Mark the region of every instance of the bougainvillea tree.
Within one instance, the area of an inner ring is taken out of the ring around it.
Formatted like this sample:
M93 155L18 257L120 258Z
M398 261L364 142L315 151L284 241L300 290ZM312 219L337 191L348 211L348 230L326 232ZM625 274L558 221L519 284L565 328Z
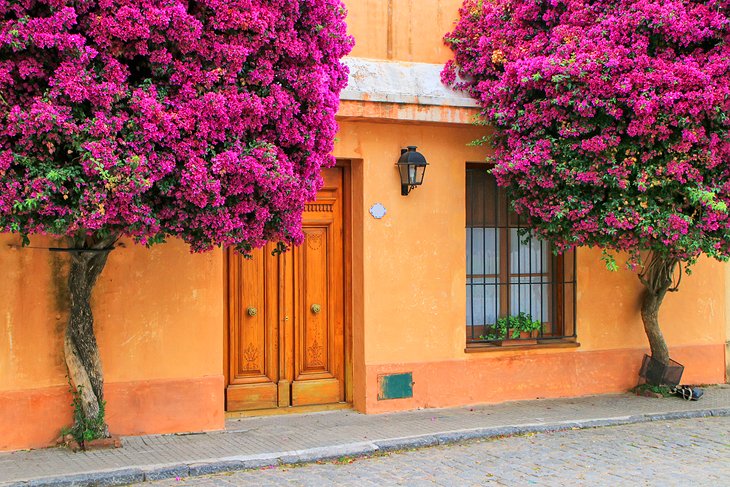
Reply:
M516 211L524 216L537 236L551 241L558 251L579 246L601 246L610 267L616 267L611 251L628 252L628 261L646 287L641 313L654 359L667 365L670 356L658 323L658 309L667 292L675 288L684 269L702 254L723 260L730 255L730 50L730 2L723 0L465 0L457 26L445 39L456 55L442 74L445 83L467 90L481 104L483 120L494 127L494 174L499 184L508 188Z
M320 185L319 167L331 165L339 92L346 83L346 70L338 60L349 52L353 40L346 35L344 7L339 0L0 0L0 231L61 237L72 250L69 277L71 307L65 340L66 363L83 412L81 420L94 424L103 408L103 377L88 298L116 240L124 236L149 246L171 236L182 238L195 252L228 245L245 253L271 240L286 245L302 242L301 217L304 202L312 198ZM103 421L98 421L97 435L109 434Z

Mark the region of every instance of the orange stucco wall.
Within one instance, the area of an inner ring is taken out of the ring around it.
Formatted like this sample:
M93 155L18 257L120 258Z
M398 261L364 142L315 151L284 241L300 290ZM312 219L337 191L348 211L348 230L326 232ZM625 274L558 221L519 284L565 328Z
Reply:
M112 253L93 295L97 334L106 378L107 411L111 432L120 434L219 429L223 424L223 380L222 373L224 297L221 252L192 256L181 242L172 242L150 250L130 243ZM0 435L0 449L46 445L70 419L70 404L63 353L62 339L67 315L65 290L66 256L45 250L52 242L42 237L33 238L31 248L18 248L18 237L2 235L0 239L0 267L3 277L0 281L0 420L0 431L13 433Z
M376 397L368 397L367 413L377 413L419 408L460 406L542 398L571 397L583 395L623 392L636 385L639 366L645 349L615 349L595 351L566 351L532 350L520 352L507 352L466 360L458 359L436 362L378 364L367 367L367 382L376 384L374 392L368 389L369 393L377 394L377 377L382 374L413 372L414 398L378 401ZM682 383L694 384L717 383L723 375L723 345L685 346L671 346L673 357L687 366Z
M445 63L450 57L450 52L442 41L444 35L451 31L463 0L344 0L348 10L347 22L349 31L357 40L351 55L359 57L395 60L410 62Z
M345 120L341 125L335 155L353 160L364 181L353 197L365 211L361 233L362 262L353 272L362 272L362 303L355 322L363 325L355 332L356 346L361 345L366 380L355 380L355 405L360 411L373 412L541 397L563 396L622 391L635 384L641 357L649 349L639 315L640 283L631 271L609 272L601 262L598 249L580 249L577 258L577 312L578 348L465 353L466 260L465 255L465 163L484 160L485 149L466 146L480 135L480 129L455 125L371 123ZM696 264L693 274L683 280L681 292L667 296L661 314L663 330L675 358L686 366L685 382L715 383L724 381L724 344L726 337L725 266L705 259ZM394 164L401 147L415 144L430 162L423 185L404 198L399 191L399 176ZM378 375L399 372L414 372L414 398L403 400L377 401ZM388 214L382 219L373 219L366 210L376 203L384 205Z
M648 347L637 308L641 287L635 275L626 270L611 274L603 267L596 250L581 249L578 253L577 329L580 348L465 353L465 227L464 163L484 160L485 150L465 146L484 133L467 125L474 111L450 107L428 107L405 104L345 102L340 110L341 125L335 155L353 160L353 174L363 177L353 191L354 207L363 209L354 217L355 405L358 410L372 412L540 397L621 391L635 383L639 362ZM726 341L730 332L730 289L725 289L730 276L727 266L703 260L683 283L681 292L667 297L661 313L662 324L674 357L686 366L685 380L693 382L722 382ZM348 25L357 42L352 56L408 62L443 63L452 56L441 40L455 23L462 0L345 0L349 10ZM398 191L398 177L394 164L399 148L416 144L430 162L424 185L403 198ZM379 374L414 372L414 399L377 401ZM377 201L389 210L382 220L371 219L366 210ZM397 119L430 120L437 123L397 123Z

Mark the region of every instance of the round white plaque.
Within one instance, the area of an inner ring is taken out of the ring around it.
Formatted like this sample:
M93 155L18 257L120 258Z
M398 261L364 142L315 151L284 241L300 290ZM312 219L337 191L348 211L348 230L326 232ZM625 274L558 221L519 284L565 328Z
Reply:
M369 212L375 219L381 219L386 215L387 211L385 207L380 203L377 203L370 207Z

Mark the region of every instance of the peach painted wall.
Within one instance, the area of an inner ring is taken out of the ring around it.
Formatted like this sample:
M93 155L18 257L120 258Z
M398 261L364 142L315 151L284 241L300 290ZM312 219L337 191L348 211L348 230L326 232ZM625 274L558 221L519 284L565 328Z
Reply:
M635 383L639 361L648 346L637 309L641 288L636 276L626 270L611 274L602 266L597 250L581 249L578 253L577 330L581 348L499 352L465 353L465 238L464 163L484 160L485 152L465 145L484 133L462 123L472 115L461 109L441 107L445 115L437 118L453 124L373 123L423 109L417 106L346 102L343 107L341 127L335 155L354 160L354 174L362 174L362 186L354 192L355 207L360 204L364 216L354 216L355 356L365 363L355 363L355 408L370 412L551 396L561 396L624 390ZM351 56L408 62L443 63L452 57L442 40L456 20L462 0L347 0L349 30L357 42ZM727 266L701 260L692 276L685 279L680 293L668 296L660 316L674 357L686 365L685 380L697 382L721 382L724 375L730 289L726 292ZM430 162L424 185L407 197L399 196L397 172L393 166L400 147L417 144ZM414 372L414 399L377 402L377 375L409 371ZM366 210L378 201L389 210L384 220L373 220Z
M126 241L125 246L113 252L98 282L93 297L97 333L105 374L109 424L112 432L119 434L219 429L223 424L223 380L222 371L224 303L223 259L220 251L202 255L190 255L184 243L174 241L150 250ZM0 373L0 429L0 450L18 447L47 445L62 425L70 423L70 409L62 342L66 318L65 275L67 270L66 255L43 250L53 242L45 238L32 238L31 248L18 248L18 237L0 234L0 266L3 278L0 282Z
M444 63L450 58L450 51L442 42L444 35L451 31L463 0L344 0L348 10L348 32L356 38L356 44L351 54L357 57L398 60L409 62Z
M397 124L342 121L335 151L337 157L353 159L363 179L362 188L352 197L364 211L361 234L362 266L353 270L362 273L362 306L356 310L355 350L362 349L364 376L355 376L355 408L371 413L422 407L438 407L516 399L622 391L635 384L640 359L648 346L639 315L640 282L631 271L608 272L600 261L600 251L580 248L578 255L577 328L580 348L465 353L466 260L465 255L465 163L485 160L485 149L466 146L480 135L481 130L467 125ZM683 280L681 292L667 296L661 315L663 328L674 357L686 366L685 381L713 383L724 381L724 343L726 339L725 266L703 258L695 267L692 275ZM401 146L416 145L430 163L423 184L406 197L400 195L399 178L395 165ZM377 375L410 371L414 373L414 399L377 401ZM387 216L377 221L366 212L375 202L385 205Z
M388 211L382 220L376 220L366 213L362 230L365 268L364 273L365 345L367 363L383 363L399 356L405 362L420 360L425 357L435 361L451 358L464 348L461 330L447 330L438 323L465 322L464 286L465 274L455 269L465 269L465 222L457 215L464 215L464 165L466 161L479 161L485 158L484 149L466 146L480 134L479 128L421 125L406 125L342 122L334 154L339 157L363 160L363 206L366 212L374 203L381 203ZM424 184L406 197L401 196L398 172L395 165L400 149L408 145L416 145L429 161Z

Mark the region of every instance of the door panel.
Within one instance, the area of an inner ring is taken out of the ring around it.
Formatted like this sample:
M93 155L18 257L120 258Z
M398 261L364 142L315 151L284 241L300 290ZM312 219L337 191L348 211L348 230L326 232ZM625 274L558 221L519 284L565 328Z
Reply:
M342 382L335 378L330 379L308 380L298 381L292 384L292 405L296 406L326 404L341 402L342 392Z
M248 262L232 253L229 258L231 318L229 329L229 385L227 389L227 411L335 403L345 400L344 367L344 338L345 316L344 308L343 173L341 167L323 171L325 183L315 200L307 204L303 216L304 243L278 257L271 256L271 247L254 253L254 258ZM256 316L249 316L248 308L257 308Z
M329 366L329 347L330 339L327 325L329 321L327 274L328 274L328 250L332 247L329 241L330 233L328 227L318 227L308 226L304 228L305 244L296 250L295 258L298 262L301 284L298 297L297 330L301 330L298 359L300 358L297 369L296 380L301 380L303 374L327 373Z
M309 405L344 401L344 299L342 201L342 171L325 177L325 184L314 202L306 205L303 217L303 229L306 242L292 252L294 277L296 283L294 303L296 353L294 367L294 381L292 385L292 405Z
M254 251L251 260L236 256L231 260L237 268L231 274L235 281L231 283L234 291L232 298L233 312L232 329L230 335L230 345L229 384L227 390L227 406L229 410L254 409L276 407L278 403L278 395L277 384L279 377L277 286L278 260L271 256L272 246Z

